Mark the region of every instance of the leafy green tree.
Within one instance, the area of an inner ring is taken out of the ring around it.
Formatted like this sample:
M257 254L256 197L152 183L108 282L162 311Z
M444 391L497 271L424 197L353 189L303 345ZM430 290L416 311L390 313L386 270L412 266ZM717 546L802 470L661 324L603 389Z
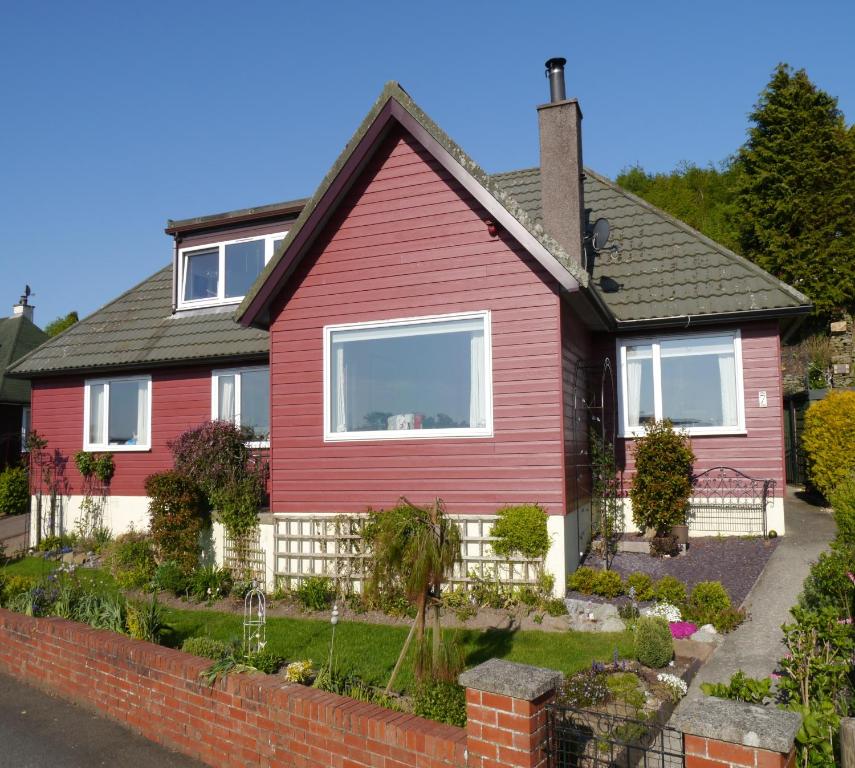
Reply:
M687 162L682 163L673 171L666 173L649 173L637 165L623 170L616 179L619 185L691 226L717 242L731 249L738 247L738 231L734 216L734 203L735 189L739 168L729 160L716 167L711 164L704 168Z
M72 311L63 317L58 317L47 325L44 330L46 334L50 337L56 336L78 322L79 319L77 311Z
M847 125L834 97L814 85L804 70L793 71L787 64L778 64L750 116L752 124L746 142L739 151L736 161L739 167L736 194L741 252L777 277L802 291L814 302L817 319L828 320L842 309L855 307L855 133Z

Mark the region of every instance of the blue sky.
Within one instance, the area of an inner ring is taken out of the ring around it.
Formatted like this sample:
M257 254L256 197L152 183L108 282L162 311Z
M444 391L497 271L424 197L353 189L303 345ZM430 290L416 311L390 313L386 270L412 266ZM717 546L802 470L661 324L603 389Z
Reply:
M5 313L29 282L40 325L75 308L85 316L170 261L170 240L162 231L167 218L181 218L310 195L387 80L397 79L426 111L489 172L538 164L536 105L548 99L542 63L551 56L567 57L568 94L582 100L585 164L612 177L624 167L638 162L649 170L669 170L682 160L704 164L725 158L744 140L748 114L777 61L805 68L816 83L837 97L850 122L855 118L855 71L851 47L855 34L855 3L840 2L536 2L271 2L0 2L0 232L0 312Z

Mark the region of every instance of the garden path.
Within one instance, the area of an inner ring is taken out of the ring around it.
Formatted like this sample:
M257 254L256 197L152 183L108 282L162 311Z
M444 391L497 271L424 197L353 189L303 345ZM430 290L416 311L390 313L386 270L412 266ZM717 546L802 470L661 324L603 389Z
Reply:
M693 679L689 692L689 698L700 694L700 684L704 682L727 682L735 671L741 670L750 677L763 678L773 673L785 651L780 625L791 621L789 610L795 604L811 565L828 545L835 533L835 524L830 511L809 503L801 498L801 492L787 486L785 502L786 532L744 604L751 617L735 631L727 635L721 645Z

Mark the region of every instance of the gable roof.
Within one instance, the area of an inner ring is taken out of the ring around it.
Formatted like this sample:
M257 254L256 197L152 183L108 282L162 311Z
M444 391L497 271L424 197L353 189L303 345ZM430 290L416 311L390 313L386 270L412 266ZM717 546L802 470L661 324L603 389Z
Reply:
M6 369L10 364L37 347L48 339L48 335L26 317L21 316L0 319L0 403L13 403L28 404L30 400L30 385L28 381L18 380L6 375Z
M318 188L236 312L236 318L242 325L265 327L269 320L269 307L278 291L293 271L361 171L369 157L393 124L400 124L413 135L442 166L537 260L552 274L563 288L573 291L588 284L588 276L578 263L578 255L567 253L528 213L507 190L476 164L411 98L397 82L389 82Z
M10 371L17 376L58 373L91 372L109 368L150 368L154 365L174 365L186 363L217 362L248 357L265 358L268 353L268 334L264 331L242 328L233 321L233 307L172 313L172 268L170 264L57 336L14 365Z
M591 170L585 169L584 196L591 223L601 217L608 220L611 230L609 245L618 247L614 252L605 251L595 257L589 287L596 292L614 317L618 328L667 325L669 321L685 325L694 322L717 321L749 314L756 317L766 314L778 317L809 312L811 304L807 297L751 262ZM540 169L533 168L494 175L493 179L507 190L535 222L542 224Z

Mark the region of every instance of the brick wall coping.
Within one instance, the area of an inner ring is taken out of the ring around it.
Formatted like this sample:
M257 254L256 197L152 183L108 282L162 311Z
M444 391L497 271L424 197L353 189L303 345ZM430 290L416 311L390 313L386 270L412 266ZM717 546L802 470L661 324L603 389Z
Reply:
M669 724L686 734L779 753L789 754L793 747L796 734L801 725L801 718L799 714L778 709L751 705L741 702L706 696L686 698L675 711Z
M563 674L559 671L511 662L494 658L460 674L459 681L462 686L474 690L499 694L522 700L533 701L559 687L563 680Z

